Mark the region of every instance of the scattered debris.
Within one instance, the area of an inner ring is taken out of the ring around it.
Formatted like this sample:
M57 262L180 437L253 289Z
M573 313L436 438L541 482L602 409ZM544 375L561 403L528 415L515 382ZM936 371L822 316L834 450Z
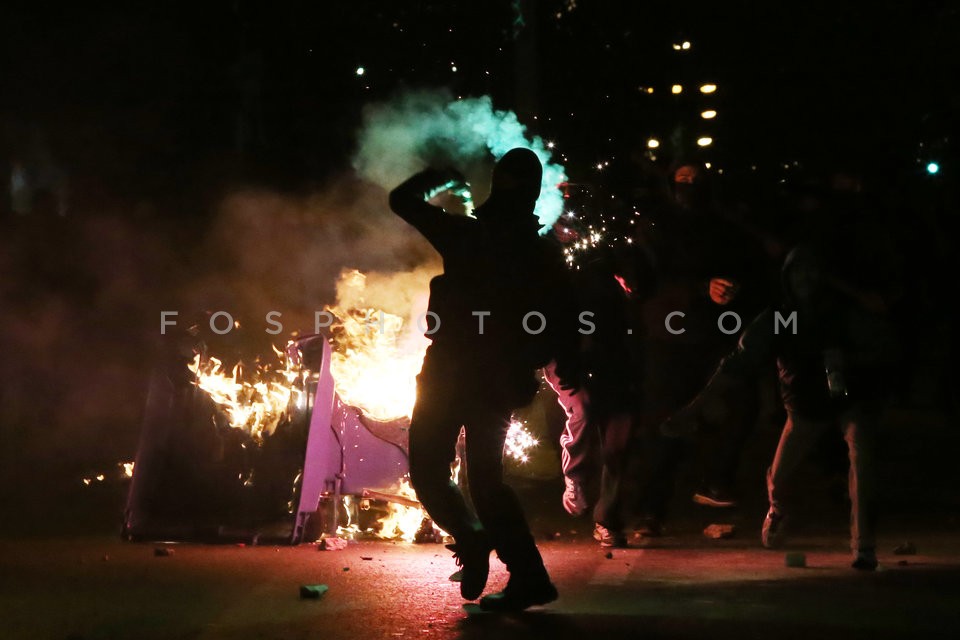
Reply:
M361 556L361 560L368 561L373 560L373 557L367 556Z
M339 537L329 537L321 539L321 540L318 546L318 550L326 550L337 551L345 549L347 546L347 540Z
M806 557L804 553L800 552L791 552L786 554L785 559L785 563L787 567L796 568L801 568L806 567Z
M346 572L350 570L349 567L343 567L342 571Z
M300 599L320 599L328 590L328 586L325 584L320 584L316 585L300 585Z
M448 580L455 582L461 582L463 575L462 570L458 570L449 576Z
M735 531L735 525L731 524L712 524L704 529L703 534L707 537L713 539L722 539L733 538Z
M168 557L174 555L175 551L174 549L167 547L159 547L154 549L154 557Z
M605 554L605 558L608 559L612 559L613 557L613 553L609 551Z
M897 546L892 552L896 555L916 555L917 549L913 542L907 541Z

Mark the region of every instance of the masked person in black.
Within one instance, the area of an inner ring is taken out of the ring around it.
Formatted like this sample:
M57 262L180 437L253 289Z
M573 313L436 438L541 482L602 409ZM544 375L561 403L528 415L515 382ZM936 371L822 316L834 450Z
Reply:
M770 506L762 528L762 546L775 549L783 544L787 510L786 491L795 473L829 425L839 426L849 449L849 493L851 501L851 542L854 569L875 570L876 489L875 450L879 417L895 374L900 349L890 310L899 295L898 277L892 255L876 260L848 244L844 253L840 246L821 243L796 248L788 255L783 268L783 290L781 306L763 311L743 333L738 348L723 360L707 386L694 401L661 426L664 434L676 436L695 430L696 416L727 397L726 391L758 376L768 365L777 364L781 395L787 418L767 479ZM883 253L874 244L866 251L876 258Z
M764 255L758 245L723 217L713 205L705 168L694 163L681 164L673 173L673 203L639 219L633 245L637 252L637 290L634 295L641 305L642 333L639 357L641 363L641 399L636 431L641 445L634 448L643 461L632 461L640 480L641 531L646 535L660 536L682 460L692 450L704 458L704 479L693 500L706 506L730 507L736 504L732 487L744 434L756 419L755 394L741 393L738 403L723 416L700 416L697 442L663 439L657 427L670 415L688 403L706 383L722 357L735 346L740 325L764 308L768 288Z
M471 600L481 596L487 580L489 551L494 549L511 574L504 591L481 598L480 607L491 610L519 610L553 601L557 597L516 495L503 480L502 453L512 411L531 402L539 386L534 372L556 358L565 382L570 358L561 352L576 341L563 339L563 327L575 325L576 318L555 308L564 290L565 268L559 247L538 236L539 223L533 212L541 190L542 166L534 152L518 147L505 154L494 168L490 198L475 211L475 218L451 215L425 201L429 194L463 181L455 172L424 171L407 180L390 194L391 208L426 237L443 258L444 272L431 281L427 336L431 339L418 380L417 399L410 423L410 479L424 507L437 524L456 539L452 547L462 568L461 594ZM475 516L449 473L461 425L465 428L467 477Z

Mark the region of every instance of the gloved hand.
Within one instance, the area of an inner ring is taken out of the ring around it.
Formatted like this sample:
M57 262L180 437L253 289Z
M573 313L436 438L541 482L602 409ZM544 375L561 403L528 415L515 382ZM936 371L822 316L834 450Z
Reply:
M447 166L437 169L438 175L446 182L452 182L453 184L452 188L463 186L467 186L468 183L466 177L458 170L452 166Z
M471 202L471 198L469 186L464 175L451 166L442 168L428 168L419 174L428 186L424 199L430 200L445 191L449 191L466 203Z

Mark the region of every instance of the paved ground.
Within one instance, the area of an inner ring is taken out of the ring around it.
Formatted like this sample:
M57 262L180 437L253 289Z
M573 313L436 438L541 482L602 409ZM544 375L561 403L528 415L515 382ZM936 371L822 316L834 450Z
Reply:
M341 551L317 551L316 547L174 544L172 556L155 556L159 544L122 542L119 533L125 486L71 482L69 491L33 497L28 491L44 473L2 484L0 498L0 639L250 639L537 638L763 638L845 638L960 637L960 509L956 497L958 470L953 460L960 441L955 430L905 418L892 425L883 470L885 491L880 543L881 571L865 575L849 568L843 465L826 474L817 464L797 482L804 497L792 519L790 551L805 552L807 568L786 568L783 553L759 548L759 528L765 507L761 475L777 433L759 433L746 457L741 508L728 513L692 506L690 478L680 482L665 537L606 557L590 537L590 518L571 519L559 508L563 482L557 477L513 477L561 597L549 606L517 615L486 614L463 602L448 576L455 568L449 553L440 544L418 545L384 542L358 542ZM710 522L732 522L738 529L733 540L707 540L700 532ZM321 600L300 600L299 586L324 583L330 588ZM501 565L495 561L489 589L499 589L507 579ZM908 540L917 545L918 555L893 555L893 548Z
M676 637L889 637L948 636L960 629L960 543L955 537L911 532L920 555L881 554L881 570L871 575L853 571L838 535L797 539L794 549L806 551L807 569L786 568L783 553L764 551L750 540L707 541L693 534L661 539L654 546L613 551L610 558L587 538L585 530L541 544L562 598L547 607L512 616L483 613L461 601L455 584L446 581L455 565L443 546L361 541L342 551L318 551L315 546L284 547L177 544L166 558L155 555L158 544L126 543L112 537L0 541L0 635L5 638L380 638L445 637L473 638ZM319 600L300 600L298 587L305 584L327 584L330 590ZM497 562L489 586L497 589L507 578ZM881 546L889 552L900 538L889 538Z

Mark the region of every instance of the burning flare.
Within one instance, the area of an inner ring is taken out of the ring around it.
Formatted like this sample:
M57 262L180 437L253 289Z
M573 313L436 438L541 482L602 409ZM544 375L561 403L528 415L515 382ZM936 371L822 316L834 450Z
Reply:
M509 426L504 446L504 454L522 463L528 462L529 458L529 450L535 447L539 444L537 439L528 431L522 422L514 418L511 422Z
M297 382L307 372L294 366L283 352L274 347L274 351L281 361L282 369L271 369L269 365L257 365L252 376L243 371L242 363L238 363L229 376L222 371L222 361L212 356L203 362L199 353L195 355L193 363L187 367L196 375L195 384L209 395L217 405L223 409L229 418L231 427L244 430L256 441L261 441L264 436L271 436L285 415L292 398L298 405L302 400L303 393Z

